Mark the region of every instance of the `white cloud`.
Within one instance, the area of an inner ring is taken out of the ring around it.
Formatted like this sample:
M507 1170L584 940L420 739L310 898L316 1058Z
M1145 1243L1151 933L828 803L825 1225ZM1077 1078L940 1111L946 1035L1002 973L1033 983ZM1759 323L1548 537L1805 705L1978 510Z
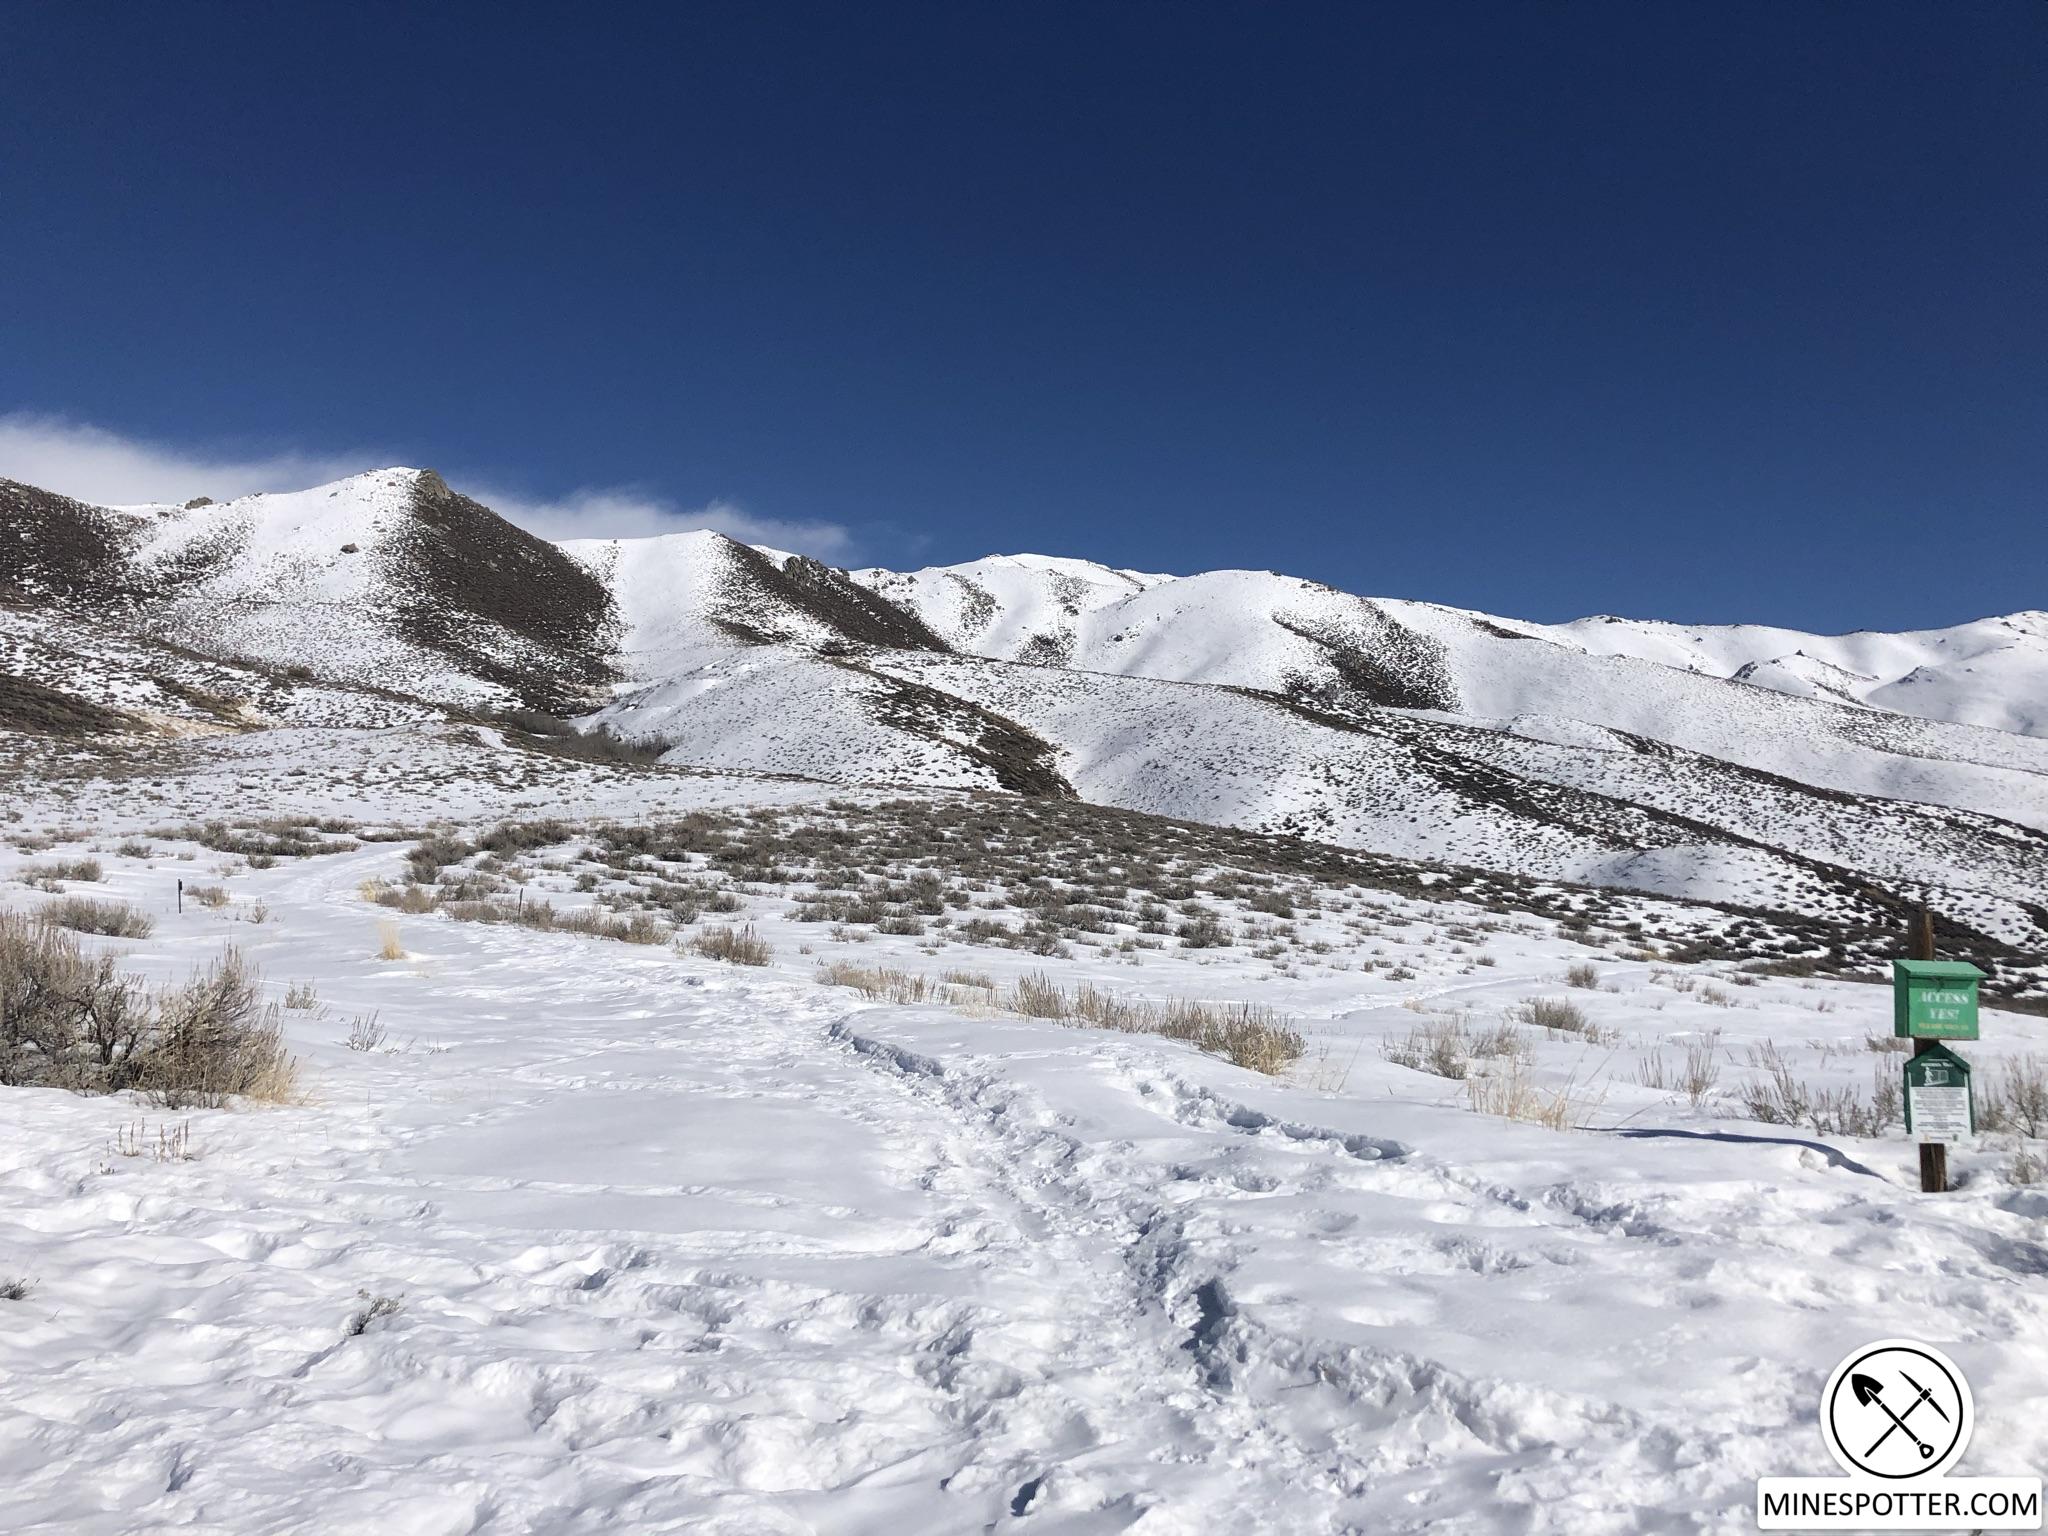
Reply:
M15 413L0 416L0 475L101 506L184 500L203 495L220 501L256 492L301 489L381 466L375 455L334 456L288 452L249 457L189 450L121 434L54 415Z
M392 455L370 452L342 455L290 451L251 456L182 447L135 437L49 413L0 414L0 476L101 505L179 502L202 496L221 501L259 492L301 489L392 464ZM848 564L855 546L851 532L841 524L760 517L724 500L691 510L638 488L587 488L556 499L537 499L491 488L487 480L449 473L450 484L523 527L550 539L633 537L708 527L736 538Z
M635 537L703 528L713 529L735 539L803 553L837 564L847 563L855 546L853 536L845 526L823 521L797 521L758 516L722 499L696 509L681 509L665 499L632 488L586 489L555 500L539 501L477 487L466 491L518 525L550 539Z

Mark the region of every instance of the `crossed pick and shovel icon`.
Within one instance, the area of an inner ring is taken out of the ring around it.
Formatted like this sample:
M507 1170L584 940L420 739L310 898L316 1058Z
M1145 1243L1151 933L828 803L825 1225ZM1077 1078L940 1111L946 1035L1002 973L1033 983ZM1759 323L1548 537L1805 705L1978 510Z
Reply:
M1892 1421L1865 1454L1866 1458L1872 1454L1895 1432L1902 1432L1914 1443L1922 1459L1932 1459L1935 1447L1921 1439L1906 1425L1906 1419L1923 1404L1928 1405L1945 1423L1950 1416L1932 1398L1931 1390L1901 1370L1899 1374L1918 1395L1900 1412L1896 1412L1881 1396L1882 1386L1878 1380L1868 1375L1856 1374L1851 1377L1852 1392L1860 1403L1878 1407Z

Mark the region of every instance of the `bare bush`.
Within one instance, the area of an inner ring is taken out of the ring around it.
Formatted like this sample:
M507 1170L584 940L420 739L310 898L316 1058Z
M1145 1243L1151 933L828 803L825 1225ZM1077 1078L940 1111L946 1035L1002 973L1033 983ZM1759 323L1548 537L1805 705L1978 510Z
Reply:
M1993 1129L2000 1125L2013 1129L2030 1138L2040 1138L2048 1129L2048 1062L2036 1053L2007 1058L2001 1064L1999 1077L1987 1099Z
M671 934L671 928L643 911L621 916L591 907L555 916L552 922L532 926L549 926L556 930L636 944L658 944L667 942ZM526 904L536 912L548 910L545 904ZM743 963L767 963L763 960Z
M1718 1084L1721 1068L1718 1050L1719 1037L1717 1032L1705 1040L1688 1047L1684 1071L1678 1086L1695 1109L1699 1108Z
M403 1297L371 1293L365 1290L357 1294L366 1304L351 1315L345 1329L346 1337L360 1337L378 1321L395 1315L403 1309Z
M63 883L97 883L103 879L103 867L95 858L24 865L18 873L18 878L24 883L36 888L49 891L61 891Z
M1210 948L1227 946L1232 942L1229 928L1213 913L1205 911L1181 923L1175 931L1184 948Z
M1746 1082L1737 1096L1745 1112L1752 1120L1774 1124L1805 1124L1812 1112L1813 1098L1811 1091L1795 1074L1773 1042L1768 1040L1748 1051L1748 1064L1762 1074Z
M1581 1085L1574 1077L1557 1086L1540 1085L1532 1076L1527 1062L1519 1056L1504 1057L1489 1070L1465 1078L1468 1106L1478 1112L1539 1125L1554 1130L1568 1130L1580 1124L1600 1104L1602 1095Z
M767 966L773 959L773 947L758 935L751 924L743 928L730 925L705 928L690 940L689 948L701 956L730 963L752 966Z
M416 884L431 884L437 881L441 868L466 860L474 851L468 844L445 834L437 834L421 839L406 855L409 879Z
M51 922L74 931L125 938L144 938L153 931L154 921L148 914L125 902L74 896L66 896L44 906L41 915Z
M1639 1061L1635 1078L1640 1085L1656 1091L1667 1091L1670 1087L1669 1072L1661 1050L1653 1047Z
M1529 1049L1527 1040L1512 1021L1505 1019L1483 1029L1474 1029L1470 1036L1470 1054L1476 1058L1490 1058L1503 1056L1526 1055Z
M1818 1134L1873 1137L1881 1135L1898 1117L1898 1091L1896 1085L1881 1081L1879 1094L1867 1103L1850 1088L1825 1089L1814 1094L1806 1123Z
M210 966L196 973L184 987L162 993L156 998L153 1041L138 1071L138 1086L166 1107L216 1107L234 1096L279 1101L292 1097L296 1081L296 1065L284 1049L278 1005L261 1002L259 977L239 950L231 947Z
M899 969L861 966L847 961L828 961L820 965L817 979L826 984L850 988L871 999L907 1004L928 1001L934 996L934 989L925 976Z
M1280 1075L1306 1052L1306 1040L1299 1030L1263 1005L1245 1003L1221 1005L1183 1002L1171 1005L1156 1032L1166 1037L1188 1041L1203 1051L1223 1057L1238 1066L1269 1075Z
M34 1289L34 1282L25 1276L0 1280L0 1300L9 1301L22 1301L27 1299Z
M226 906L230 900L229 894L223 887L194 885L186 888L185 895L201 906L212 909L216 909Z
M118 973L112 956L89 956L69 933L19 913L0 912L0 1084L97 1087L96 1077L115 1077L147 1029L147 1012L137 983ZM105 1087L127 1086L114 1080Z
M1556 1033L1587 1034L1589 1021L1583 1009L1572 1000L1557 998L1528 998L1520 1004L1521 1019L1528 1025Z
M295 1067L282 1047L277 1008L261 1004L259 979L234 948L183 985L147 995L138 979L119 973L111 956L87 956L68 932L7 912L0 915L0 1083L64 1087L89 1093L138 1088L170 1106L219 1104L234 1095L277 1100L291 1095Z
M1799 1078L1773 1042L1766 1041L1748 1051L1749 1065L1760 1072L1740 1089L1738 1100L1750 1118L1766 1123L1805 1126L1822 1135L1876 1137L1901 1118L1901 1097L1897 1082L1883 1063L1876 1064L1873 1093L1867 1101L1848 1087L1816 1089Z
M968 999L971 1006L996 1006L1014 1014L1131 1033L1145 1033L1188 1042L1251 1070L1277 1075L1305 1053L1307 1044L1298 1029L1261 1004L1222 1004L1177 1000L1162 1003L1122 996L1085 982L1069 994L1043 972L1026 975L1006 992L1000 992L993 978L977 972L947 972L944 984L982 995ZM819 966L820 981L855 989L873 999L904 1003L940 1000L940 991L926 977L899 970L834 961Z
M430 896L427 887L415 885L403 887L402 910L440 911L457 921L510 925L648 945L668 942L674 930L646 911L619 914L594 905L562 912L544 900L469 899L458 895Z
M1438 1018L1412 1029L1401 1041L1388 1040L1382 1044L1382 1055L1395 1064L1451 1080L1462 1080L1467 1076L1472 1055L1472 1042L1463 1020Z
M1070 1006L1062 989L1042 972L1034 972L1020 979L1013 990L1008 1003L1013 1010L1028 1017L1060 1019L1070 1016Z
M352 1019L348 1034L342 1043L351 1051L367 1053L381 1048L387 1043L388 1033L375 1011Z
M1600 981L1600 974L1596 966L1588 962L1579 962L1571 965L1567 970L1565 979L1568 986L1579 989L1594 990L1598 988Z

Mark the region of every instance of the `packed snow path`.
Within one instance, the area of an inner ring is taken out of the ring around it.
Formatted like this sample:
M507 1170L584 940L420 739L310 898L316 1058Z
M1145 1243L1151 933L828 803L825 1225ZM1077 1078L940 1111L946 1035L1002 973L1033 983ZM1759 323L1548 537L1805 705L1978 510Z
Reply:
M1942 1311L1964 1338L2020 1345L1967 1352L1995 1472L2028 1470L2042 1449L2044 1301L2040 1208L2023 1196L1932 1206L1823 1148L1550 1134L1431 1104L1333 1098L1261 1080L1165 1043L923 1009L862 1008L846 993L622 944L405 918L406 961L370 960L375 919L355 885L397 858L376 848L262 875L275 920L239 933L277 980L312 979L338 1016L298 1024L313 1104L187 1116L197 1161L161 1161L120 1147L133 1105L21 1090L0 1164L0 1262L29 1264L37 1287L0 1328L0 1526L8 1530L850 1533L1740 1530L1758 1472L1812 1470L1812 1398L1842 1349ZM137 956L171 974L219 947L221 923L172 921ZM346 1014L376 1008L402 1053L342 1051Z
M1255 1417L1218 1398L1148 1281L1159 1237L1062 1178L1072 1143L993 1102L958 1104L928 1076L836 1038L846 994L731 976L654 952L434 923L431 956L384 980L394 994L428 987L438 1031L403 1055L362 1058L361 1100L300 1115L206 1117L205 1140L233 1136L262 1166L215 1180L201 1161L114 1171L86 1185L46 1188L30 1228L94 1230L63 1255L122 1311L144 1287L153 1315L106 1339L89 1314L57 1314L9 1340L63 1380L10 1436L8 1525L128 1531L192 1519L236 1530L646 1529L676 1521L704 1531L963 1530L1030 1511L1057 1466L1068 1499L1105 1508L1069 1529L1121 1529L1154 1500L1118 1465L1109 1498L1080 1494L1123 1445L1176 1447L1157 1471L1162 1485L1209 1484L1205 1507L1255 1517L1253 1489L1181 1459L1272 1455ZM333 861L321 877L279 895L348 903L360 861ZM399 1309L345 1334L380 1295ZM96 1485L77 1469L101 1462L118 1470Z

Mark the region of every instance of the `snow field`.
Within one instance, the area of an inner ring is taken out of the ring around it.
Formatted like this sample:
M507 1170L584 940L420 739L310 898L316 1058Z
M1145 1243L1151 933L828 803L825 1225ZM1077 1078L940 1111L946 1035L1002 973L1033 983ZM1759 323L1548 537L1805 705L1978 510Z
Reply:
M1374 914L1302 914L1303 936L1332 946L1262 961L1247 947L1035 954L791 921L792 900L763 891L742 912L776 947L760 972L643 946L385 912L360 898L364 880L403 878L405 843L250 868L210 850L167 841L146 858L103 847L104 881L69 888L136 902L159 920L148 941L105 943L150 977L176 977L238 941L278 991L309 983L319 1007L286 1012L309 1098L300 1106L170 1114L130 1101L0 1089L14 1131L0 1150L0 1277L34 1282L0 1311L2 1527L79 1530L699 1530L737 1532L1742 1530L1757 1473L1822 1470L1812 1405L1828 1368L1853 1343L1927 1328L1971 1372L1982 1419L1971 1467L2023 1471L2048 1450L2042 1193L2011 1181L2014 1143L1993 1137L1957 1155L1958 1193L1920 1197L1903 1137L1835 1137L1736 1118L1749 1050L1772 1041L1811 1083L1866 1089L1889 1002L1878 988L1653 964L1455 903L1377 896ZM953 968L1145 995L1264 1000L1302 1022L1311 1056L1275 1082L1166 1042L951 1006L880 1006L812 979L831 960L936 975ZM1531 1077L1584 1089L1568 1132L1473 1112L1467 1084L1395 1061L1418 1029L1509 1025L1531 997L1578 1004L1578 1029L1517 1025ZM1712 1038L1722 1082L1697 1105L1643 1070ZM1978 1065L2048 1046L2048 1021L1988 1012ZM171 911L177 877L224 882L228 906ZM0 876L88 851L71 842L0 857ZM350 1020L375 1013L384 1045L350 1051ZM535 849L534 881L575 884ZM159 1158L166 1128L197 1156ZM10 907L55 899L10 882ZM402 959L375 958L393 920Z

